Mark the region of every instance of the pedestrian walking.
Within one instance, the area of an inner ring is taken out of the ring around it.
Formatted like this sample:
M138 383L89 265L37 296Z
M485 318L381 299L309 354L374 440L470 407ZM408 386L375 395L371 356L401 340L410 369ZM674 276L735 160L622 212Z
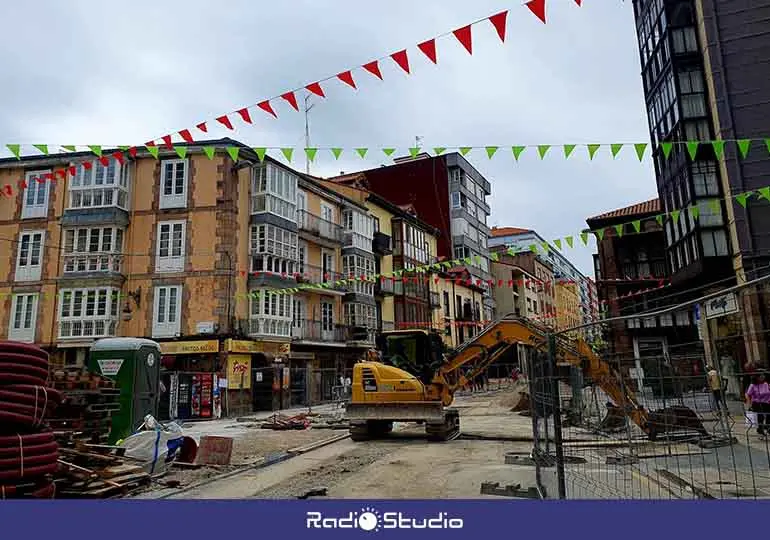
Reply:
M707 379L709 387L712 393L717 411L723 410L727 411L727 405L723 394L722 381L717 370L712 366L707 366Z
M749 387L746 392L746 403L750 411L754 412L757 417L757 433L761 436L766 436L768 432L770 421L770 386L765 379L765 375L760 373L755 377L754 381Z

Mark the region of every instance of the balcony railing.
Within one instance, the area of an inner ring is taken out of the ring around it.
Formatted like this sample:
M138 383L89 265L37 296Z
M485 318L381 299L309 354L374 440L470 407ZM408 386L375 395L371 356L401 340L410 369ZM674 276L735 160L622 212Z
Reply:
M98 252L92 253L77 253L65 254L63 257L63 266L65 274L93 272L121 272L123 258L122 254Z
M378 279L375 283L375 295L385 296L386 295L393 295L395 292L395 284L393 280L389 279Z
M385 332L389 331L393 331L395 328L395 322L393 321L379 321L379 330Z
M107 317L101 318L77 319L65 319L58 322L59 330L58 335L60 339L92 339L110 337L115 337L118 322L117 318Z
M336 224L319 217L305 210L297 210L297 223L300 230L306 231L318 237L326 239L335 242L342 243L342 227Z
M331 271L327 269L317 266L304 263L300 269L301 271L297 277L298 284L310 284L327 283L331 286L324 290L335 290L341 292L347 292L349 287L346 285L335 285L336 282L347 278L340 273Z
M387 255L393 253L391 236L385 234L378 231L374 233L372 245L373 252L382 255Z
M315 320L294 320L291 332L291 337L300 340L305 340L341 343L345 341L346 331L345 327L334 323L325 325L321 321Z
M630 279L637 279L662 278L666 276L666 271L665 262L660 260L648 262L630 263L623 264L622 270L623 274L623 278Z

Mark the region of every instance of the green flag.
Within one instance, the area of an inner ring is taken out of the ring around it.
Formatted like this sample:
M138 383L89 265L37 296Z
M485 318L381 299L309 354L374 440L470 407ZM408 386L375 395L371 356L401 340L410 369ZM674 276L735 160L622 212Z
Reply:
M561 239L554 239L553 242L557 249L560 250L562 249Z
M635 145L634 143L635 150L639 160L641 162L643 159L644 154L647 148L647 143L636 143Z
M523 146L513 146L512 148L512 152L516 161L518 161L520 156L525 149L527 147Z
M262 147L254 147L253 150L256 154L260 162L263 162L266 155L267 149L268 148Z
M584 245L588 246L588 234L590 234L586 231L584 231L579 234Z
M724 153L724 149L725 143L721 140L714 140L710 142L715 155L718 160L721 159Z
M33 147L37 149L42 153L47 156L49 152L48 148L48 145L44 144L33 144Z
M419 154L420 150L420 148L418 147L411 147L413 148L409 148L410 155L414 158L415 157Z
M619 224L614 227L619 238L623 236L624 229L624 225L623 224Z
M539 145L537 146L539 157L543 160L551 146L549 145Z
M573 248L573 238L572 236L568 236L564 238L567 244L570 248Z
M62 148L67 151L73 152L77 151L77 147L74 145L63 145Z
M490 258L493 262L497 262L499 261L499 257L497 253L495 252L490 252L489 256Z
M737 141L740 152L743 159L746 159L750 149L751 141L750 139L742 139Z
M741 193L735 196L735 198L743 208L746 208L747 201L751 196L753 192L749 191L750 192Z
M395 148L383 148L382 150L385 155L389 157L395 152Z
M238 160L238 157L240 148L237 146L230 146L226 148L226 150L229 155L234 162Z
M587 147L589 154L589 160L593 160L596 153L599 149L601 145L599 144L588 144Z
M215 147L207 146L203 147L203 151L210 161L214 157L216 149Z
M605 229L597 229L599 230L592 231L597 237L599 241L602 241L605 233Z
M679 210L675 210L670 213L670 214L675 224L677 224L680 217L681 211Z
M100 157L102 156L102 147L99 145L89 145L88 148L96 155Z
M541 245L546 254L550 252L550 245L546 242L541 242Z
M669 142L662 142L661 145L662 150L666 159L668 159L670 155L673 148L673 143Z
M462 156L466 156L472 149L472 147L460 147L459 149Z
M343 150L342 148L331 148L331 151L335 159L339 159L340 156Z
M632 225L637 234L641 232L641 222L640 220L636 220L632 222Z
M497 151L499 147L495 146L486 146L485 149L489 159L491 159L493 156Z
M721 211L721 203L720 199L712 199L709 201L709 205L711 209L714 213L717 213Z
M532 244L529 246L529 250L534 253L540 253L536 244Z
M185 159L185 158L187 154L187 147L185 146L175 146L174 148L176 152L180 159Z
M507 254L510 256L514 256L515 254L516 253L514 248L512 247L511 247L507 249Z
M688 141L686 144L689 156L693 161L696 159L697 153L699 146L699 141Z
M305 149L306 156L309 161L313 162L317 154L318 149L316 148L305 148L304 151Z
M20 159L20 155L21 145L19 144L6 144L6 146L12 153L17 159Z
M286 160L289 162L293 161L292 160L293 154L293 148L281 148L281 152Z
M149 145L145 147L151 155L156 159L158 159L159 155L159 148L153 145Z
M690 214L693 220L697 220L699 216L700 210L699 206L695 205L689 208Z
M368 151L368 148L356 148L355 150L362 159L365 158L366 155Z
M565 159L568 159L573 152L577 145L573 144L565 144L564 147L564 151Z
M441 155L447 149L444 147L437 147L433 149L436 156Z
M663 224L664 218L664 214L659 214L655 216L655 219L658 224L658 225L662 226Z
M769 201L770 201L770 187L763 187L758 190L759 195Z
M617 143L615 144L611 144L610 146L612 158L616 158L621 149L622 149L623 145L622 143Z

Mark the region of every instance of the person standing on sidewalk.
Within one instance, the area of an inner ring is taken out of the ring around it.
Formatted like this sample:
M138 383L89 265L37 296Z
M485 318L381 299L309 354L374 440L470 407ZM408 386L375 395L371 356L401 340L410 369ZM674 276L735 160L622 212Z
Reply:
M723 394L722 381L716 369L712 366L707 366L707 376L708 384L714 398L717 411L722 409L727 410L727 405Z
M769 428L770 420L770 385L766 382L764 374L758 374L755 378L754 383L750 385L746 392L746 402L750 411L755 412L757 416L757 424L758 422L757 433L761 436L766 436Z

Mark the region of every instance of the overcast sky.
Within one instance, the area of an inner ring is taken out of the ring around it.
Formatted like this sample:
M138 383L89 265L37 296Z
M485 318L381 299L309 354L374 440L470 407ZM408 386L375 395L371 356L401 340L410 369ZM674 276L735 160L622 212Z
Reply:
M413 75L405 75L392 61L381 62L384 83L360 69L354 71L358 92L335 80L324 85L328 99L318 101L310 116L312 146L373 149L364 161L348 151L336 162L330 152L320 152L311 172L325 176L377 166L387 160L376 148L395 147L405 153L421 135L424 147L498 145L503 147L490 162L483 150L475 150L467 157L492 184L490 225L532 228L549 240L579 233L587 217L656 196L650 156L640 165L632 148L625 148L614 161L606 148L591 163L582 147L566 162L561 148L554 148L542 162L531 149L516 163L511 156L510 145L579 143L646 142L648 138L631 2L586 0L580 9L570 0L549 0L548 25L543 25L517 0L439 0L368 2L357 0L208 1L192 0L136 1L130 2L31 0L2 5L5 24L0 35L1 78L0 91L0 146L11 143L88 144L138 144L356 66L407 47ZM304 146L304 116L277 102L278 121L254 110L252 127L236 121L235 133L211 125L211 136L228 135L253 146ZM438 65L434 66L416 49L416 43L509 8L506 44L501 44L490 23L475 26L472 57L450 35L437 41ZM593 275L591 258L592 247L563 251L586 274ZM301 150L294 166L305 167Z

